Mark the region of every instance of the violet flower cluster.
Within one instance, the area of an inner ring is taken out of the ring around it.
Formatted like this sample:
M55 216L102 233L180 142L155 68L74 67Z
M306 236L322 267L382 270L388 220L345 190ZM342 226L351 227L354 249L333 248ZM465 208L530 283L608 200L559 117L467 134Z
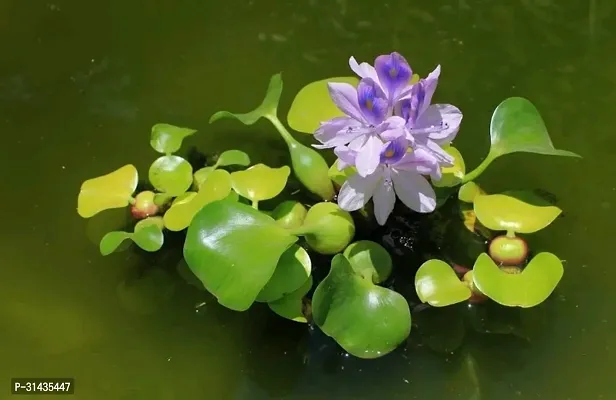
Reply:
M329 92L333 101L345 115L322 123L313 136L322 144L313 146L321 149L332 148L337 156L340 171L353 165L358 172L349 177L340 190L337 204L346 211L355 211L365 206L369 200L373 199L375 216L378 223L383 226L393 210L397 196L408 208L421 213L432 212L436 206L436 194L426 176L435 181L441 179L441 168L453 165L454 158L442 148L456 137L462 118L462 112L451 104L431 104L440 73L440 65L425 78L411 85L412 70L406 59L397 52L386 55L377 56L373 66L364 62L359 65L353 56L349 61L350 67L361 79L357 87L344 83L329 83Z

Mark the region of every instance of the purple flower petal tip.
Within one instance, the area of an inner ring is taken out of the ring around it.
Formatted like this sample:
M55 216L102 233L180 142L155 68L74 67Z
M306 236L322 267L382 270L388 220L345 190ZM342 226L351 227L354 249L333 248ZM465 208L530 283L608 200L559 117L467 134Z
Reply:
M387 115L389 104L384 94L375 81L369 78L363 78L360 82L357 88L357 99L359 106L364 118L372 125L377 125L383 122Z
M375 60L375 67L380 83L388 92L390 100L395 100L395 97L401 93L403 89L407 87L412 75L412 69L404 57L396 52L390 53L392 54L378 56Z

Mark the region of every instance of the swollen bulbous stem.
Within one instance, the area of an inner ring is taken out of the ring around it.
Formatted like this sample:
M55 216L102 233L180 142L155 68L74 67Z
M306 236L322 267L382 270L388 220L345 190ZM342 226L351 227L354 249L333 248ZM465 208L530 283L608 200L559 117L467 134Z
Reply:
M329 177L329 167L323 157L315 150L302 144L293 137L275 115L266 115L266 118L273 124L287 144L290 153L293 170L295 175L302 184L311 192L327 201L332 200L335 194L333 185Z

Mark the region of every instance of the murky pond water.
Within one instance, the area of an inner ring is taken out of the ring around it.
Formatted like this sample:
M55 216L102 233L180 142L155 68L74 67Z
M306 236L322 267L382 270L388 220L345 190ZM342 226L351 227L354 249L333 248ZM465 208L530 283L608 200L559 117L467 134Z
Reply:
M434 399L522 399L583 400L616 398L616 318L616 274L612 258L616 180L611 169L616 146L612 110L616 100L616 3L610 0L520 0L505 2L466 0L433 2L312 0L300 2L264 0L213 2L192 0L87 2L71 0L49 2L0 0L0 91L2 219L0 302L0 388L7 399L10 376L75 376L78 399ZM161 121L201 130L186 143L210 154L235 147L249 152L255 161L279 166L286 161L286 146L266 122L247 128L230 121L208 126L209 115L220 109L249 110L259 102L270 75L282 70L285 82L282 109L285 113L296 91L312 80L349 74L348 56L367 61L394 49L403 53L422 76L440 62L443 70L436 100L458 106L466 114L456 144L472 167L487 153L489 120L494 107L507 96L524 96L539 107L556 145L583 154L581 160L515 154L496 161L479 181L490 191L520 188L542 188L554 194L567 215L531 238L534 248L553 251L566 261L565 277L553 298L532 317L530 341L507 335L467 334L462 351L446 355L434 353L411 338L406 348L372 362L347 357L319 332L278 318L262 306L245 313L229 312L185 279L180 250L149 258L132 250L102 257L93 241L104 227L113 226L122 213L86 221L76 215L76 196L82 181L132 162L143 172L156 155L147 144L150 126Z

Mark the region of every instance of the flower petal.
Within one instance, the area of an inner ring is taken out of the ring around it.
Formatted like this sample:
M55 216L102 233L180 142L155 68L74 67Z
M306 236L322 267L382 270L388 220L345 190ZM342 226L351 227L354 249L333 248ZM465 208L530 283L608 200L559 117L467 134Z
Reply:
M361 78L369 78L373 80L378 83L378 76L374 67L364 61L359 65L354 57L350 57L349 61L349 65L352 70Z
M392 169L391 175L395 191L398 197L406 206L415 211L421 213L428 213L434 211L436 204L436 196L434 190L428 181L423 177L415 172L402 170Z
M420 114L424 112L428 107L431 103L432 99L438 84L438 80L440 75L441 69L440 65L436 65L438 66L424 79L420 81L424 92L423 101L422 105L420 109Z
M378 56L375 61L375 68L378 75L379 81L388 94L388 98L391 104L395 103L402 92L409 84L412 74L411 67L403 56L396 52L392 52L391 54Z
M339 146L333 149L335 154L339 159L343 163L347 165L345 166L355 165L355 161L357 154L357 152L353 150L346 146ZM345 168L339 169L341 170ZM340 161L339 164L340 166Z
M395 205L396 197L393 185L390 179L384 179L378 186L373 196L374 210L374 214L378 224L382 226L385 224Z
M326 122L322 122L314 133L314 138L323 144L326 145L336 139L339 133L350 128L362 127L361 123L349 117L343 116L345 117L336 117ZM327 146L323 148L333 147L331 146Z
M380 155L383 143L377 136L370 136L363 147L358 152L355 160L358 173L363 177L370 175L376 170L380 163Z
M410 153L406 153L399 162L394 165L396 170L402 170L414 172L423 175L430 175L431 177L435 177L439 176L441 169L437 158L430 151L423 148L417 148Z
M388 109L389 105L384 93L375 81L369 78L364 78L359 83L357 89L357 98L359 106L365 120L370 124L375 126L380 124L384 121L389 110Z
M390 165L398 163L407 153L408 147L408 141L403 136L382 145L380 155L380 163L383 164L390 164Z
M335 82L328 83L328 88L331 99L342 112L356 120L364 123L366 122L359 107L357 99L357 90L351 85L347 83Z
M350 211L355 211L364 207L373 195L376 190L377 186L382 178L382 169L366 177L362 177L358 174L355 174L348 178L341 188L338 197L338 204L343 210Z
M458 132L463 116L460 110L455 106L447 104L435 104L428 107L425 112L421 114L415 125L415 129L427 129L428 137L440 145L447 145L455 138Z
M383 129L379 134L382 140L387 141L395 140L400 137L406 136L407 132L405 125L405 121L403 118L396 116L392 116L387 119L382 125L381 123L380 129Z

